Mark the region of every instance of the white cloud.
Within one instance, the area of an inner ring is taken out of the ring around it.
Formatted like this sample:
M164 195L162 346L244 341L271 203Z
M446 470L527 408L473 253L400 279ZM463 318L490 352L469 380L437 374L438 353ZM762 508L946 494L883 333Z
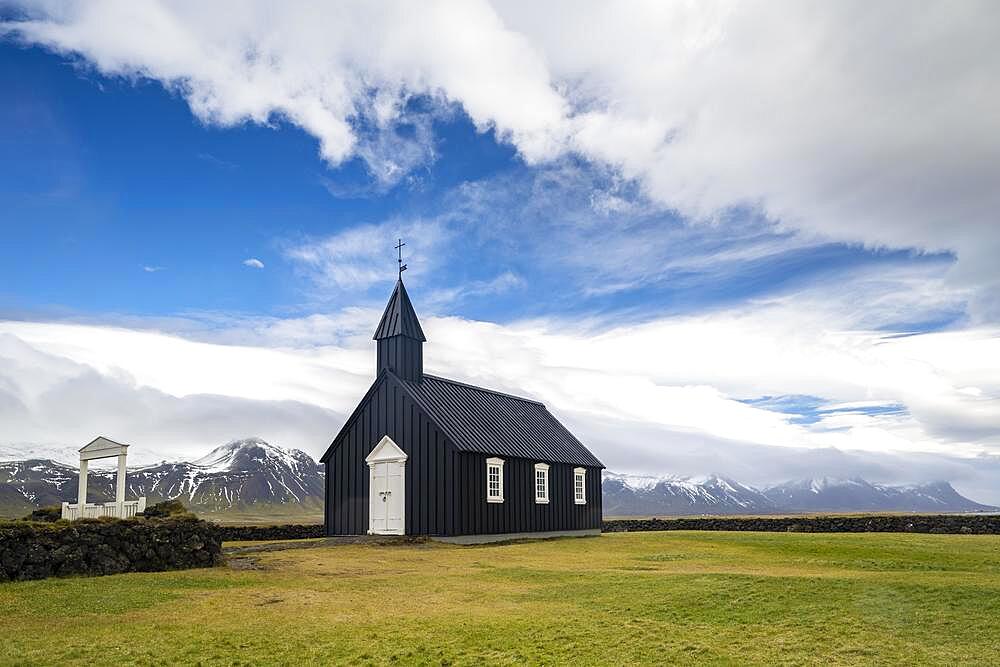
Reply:
M433 270L440 255L437 251L449 236L449 232L438 220L413 220L391 220L382 224L361 225L325 238L313 239L289 246L284 253L286 257L296 263L321 292L365 289L377 283L384 283L396 274L398 253L395 247L399 238L407 244L403 247L403 262L408 266L406 276L417 279Z
M105 376L122 377L140 387L150 387L174 396L213 394L255 400L284 400L308 403L330 408L350 400L364 385L372 365L362 351L336 347L324 348L322 354L290 354L278 348L207 344L155 332L85 325L18 322L0 323L0 334L7 333L46 354L69 359ZM40 372L37 378L27 375L20 382L29 382L29 399L47 391L54 376ZM17 362L27 370L34 362ZM56 374L56 380L66 379L64 374Z
M848 241L958 253L954 277L978 288L972 305L979 314L997 314L1000 188L1000 53L995 48L1000 7L991 1L909 3L901 0L881 3L721 2L632 4L627 12L603 3L444 2L306 6L263 3L28 3L30 19L5 25L26 41L80 56L105 74L157 79L186 98L193 112L205 122L224 125L289 121L318 137L322 157L333 164L360 154L376 178L394 182L401 172L433 159L432 138L419 131L415 146L401 150L393 137L399 123L407 123L406 101L419 94L441 109L458 103L480 129L492 128L533 164L571 152L615 166L624 177L637 179L653 199L694 219L712 219L732 205L756 206L783 226ZM594 205L611 213L624 202L605 198Z
M854 312L856 294L870 291L874 308L893 314L893 304L863 281L698 315L663 317L637 324L545 319L500 325L451 317L422 317L427 337L426 368L442 375L545 400L612 468L639 471L698 473L698 461L720 472L745 473L749 481L800 470L799 458L827 467L814 473L881 475L882 481L907 481L906 475L929 477L935 462L967 480L970 489L1000 488L1000 409L1000 329L984 328L900 336L849 326L858 322L879 322L868 312ZM296 319L249 319L215 322L216 336L243 344L199 342L157 332L77 324L2 322L0 336L7 340L0 379L8 415L42 415L29 420L4 418L6 438L15 442L72 432L79 441L98 423L121 423L125 394L134 393L144 405L156 405L147 392L185 400L163 413L176 421L183 412L189 441L203 428L214 435L224 425L239 434L243 410L224 418L219 404L205 415L198 397L207 395L268 405L291 402L342 415L350 411L373 377L374 355L370 338L378 309L351 310ZM744 402L761 396L819 396L818 421L800 424L795 415ZM127 425L132 441L162 443L160 432L178 433L153 412ZM319 455L337 426L322 438L313 431L283 438ZM83 400L86 390L68 391L91 383L114 384L112 400ZM845 452L835 467L828 453ZM735 470L716 468L729 459Z
M245 266L256 269L263 269L264 265L262 261L256 258L249 258L244 260L243 260L242 264Z
M525 280L519 275L511 271L505 271L488 280L471 280L459 287L437 289L428 294L427 298L421 300L422 304L433 309L453 304L459 301L475 297L481 297L499 295L523 288L526 284Z
M378 189L385 190L408 178L415 184L417 180L412 177L413 171L434 161L437 155L435 150L432 124L435 114L430 112L419 113L394 110L398 115L388 126L378 127L376 132L361 133L356 150L357 155L363 160ZM341 196L342 191L334 182L326 187L333 196ZM444 115L448 110L437 110L436 115ZM400 133L400 129L405 130L406 134Z
M42 456L56 455L67 463L77 463L66 454L101 433L135 445L129 452L132 464L203 455L211 447L242 435L259 435L276 444L313 452L341 423L346 415L312 403L283 397L297 394L268 366L271 355L218 346L205 347L154 334L90 327L32 326L26 337L38 338L30 344L15 336L0 332L0 423L4 424L0 456L22 457L27 452ZM249 390L233 392L225 380L204 382L203 372L226 374L231 382L247 383ZM189 384L169 371L169 359L177 360L194 379ZM165 363L135 364L133 355L142 353L163 354ZM269 397L253 368L256 364L260 374L277 382L279 386ZM330 374L342 381L336 384L350 386L350 373ZM195 389L193 393L171 393L165 390L182 386ZM96 367L84 361L95 356L104 358ZM84 335L80 342L68 342L76 334ZM201 369L195 367L198 359L208 364ZM306 363L303 359L289 361L295 365ZM118 348L120 354L107 350L108 346ZM209 353L214 349L221 357Z
M542 60L521 35L506 29L490 6L478 2L371 5L285 6L279 11L267 3L164 4L155 2L139 6L113 2L63 4L32 2L35 18L13 26L27 39L83 55L105 74L156 78L184 95L196 116L209 123L228 125L249 121L266 124L283 117L319 138L322 157L334 165L355 154L360 141L352 125L360 117L379 127L390 127L402 114L405 100L412 94L428 94L445 104L457 100L480 127L493 127L516 143L528 157L544 157L552 147L551 129L565 114L565 102L551 86Z
M144 272L151 273L162 271L165 267L157 266L151 266L147 265L143 267Z
M992 84L1000 75L1000 57L996 50L998 7L994 2L923 2L917 11L909 2L769 3L654 3L627 13L598 3L570 12L565 5L497 4L505 23L525 35L545 55L553 80L577 82L567 95L575 107L573 145L585 154L620 166L625 174L639 178L653 197L693 218L710 218L732 204L756 205L787 227L806 229L835 239L901 247L958 251L960 272L976 283L998 281L994 258L1000 247L1000 226L996 225L1000 193L993 185L1000 174L1000 91Z

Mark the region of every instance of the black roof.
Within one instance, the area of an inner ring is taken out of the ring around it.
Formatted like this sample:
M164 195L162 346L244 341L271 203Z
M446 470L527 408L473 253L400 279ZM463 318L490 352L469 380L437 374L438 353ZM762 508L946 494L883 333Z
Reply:
M469 451L493 455L530 459L543 462L564 463L583 466L603 467L602 463L539 402L498 392L435 376L424 374L421 382L398 379L450 437L459 451Z
M426 341L417 317L401 279L396 284L396 285L373 337L376 340L397 336L404 336L421 341Z

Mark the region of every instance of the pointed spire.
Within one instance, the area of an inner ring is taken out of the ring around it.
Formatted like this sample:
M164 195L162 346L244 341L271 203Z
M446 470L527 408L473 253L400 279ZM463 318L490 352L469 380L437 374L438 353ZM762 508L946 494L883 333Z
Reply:
M427 341L402 281L401 277L397 282L380 322L373 337L374 341L397 336L404 336L422 342Z

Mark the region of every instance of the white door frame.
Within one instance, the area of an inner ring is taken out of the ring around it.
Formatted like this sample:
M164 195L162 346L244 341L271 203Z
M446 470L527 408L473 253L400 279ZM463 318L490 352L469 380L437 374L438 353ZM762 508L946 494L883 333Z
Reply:
M365 459L370 471L369 514L369 525L368 534L405 534L405 464L408 457L387 434L379 442ZM380 531L376 533L374 525L375 508L386 503L384 499L376 497L375 486L376 466L381 464L399 466L399 487L398 492L401 497L400 525L398 529Z

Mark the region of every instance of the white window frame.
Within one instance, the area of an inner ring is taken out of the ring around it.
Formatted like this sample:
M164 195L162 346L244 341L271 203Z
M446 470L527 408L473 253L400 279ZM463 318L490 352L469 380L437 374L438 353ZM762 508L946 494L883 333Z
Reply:
M582 505L586 504L586 468L578 467L573 469L573 483L574 503L578 505ZM578 489L577 484L578 479L581 483L581 485Z
M486 459L486 499L488 503L504 503L504 477L503 473L504 463L504 459L494 457ZM491 494L490 479L491 468L496 468L498 473L499 481L498 495Z
M536 504L549 504L549 485L550 479L549 471L550 465L543 463L537 463L534 467L533 483L532 487ZM543 477L544 481L542 490L545 496L539 496L539 473L543 473Z

